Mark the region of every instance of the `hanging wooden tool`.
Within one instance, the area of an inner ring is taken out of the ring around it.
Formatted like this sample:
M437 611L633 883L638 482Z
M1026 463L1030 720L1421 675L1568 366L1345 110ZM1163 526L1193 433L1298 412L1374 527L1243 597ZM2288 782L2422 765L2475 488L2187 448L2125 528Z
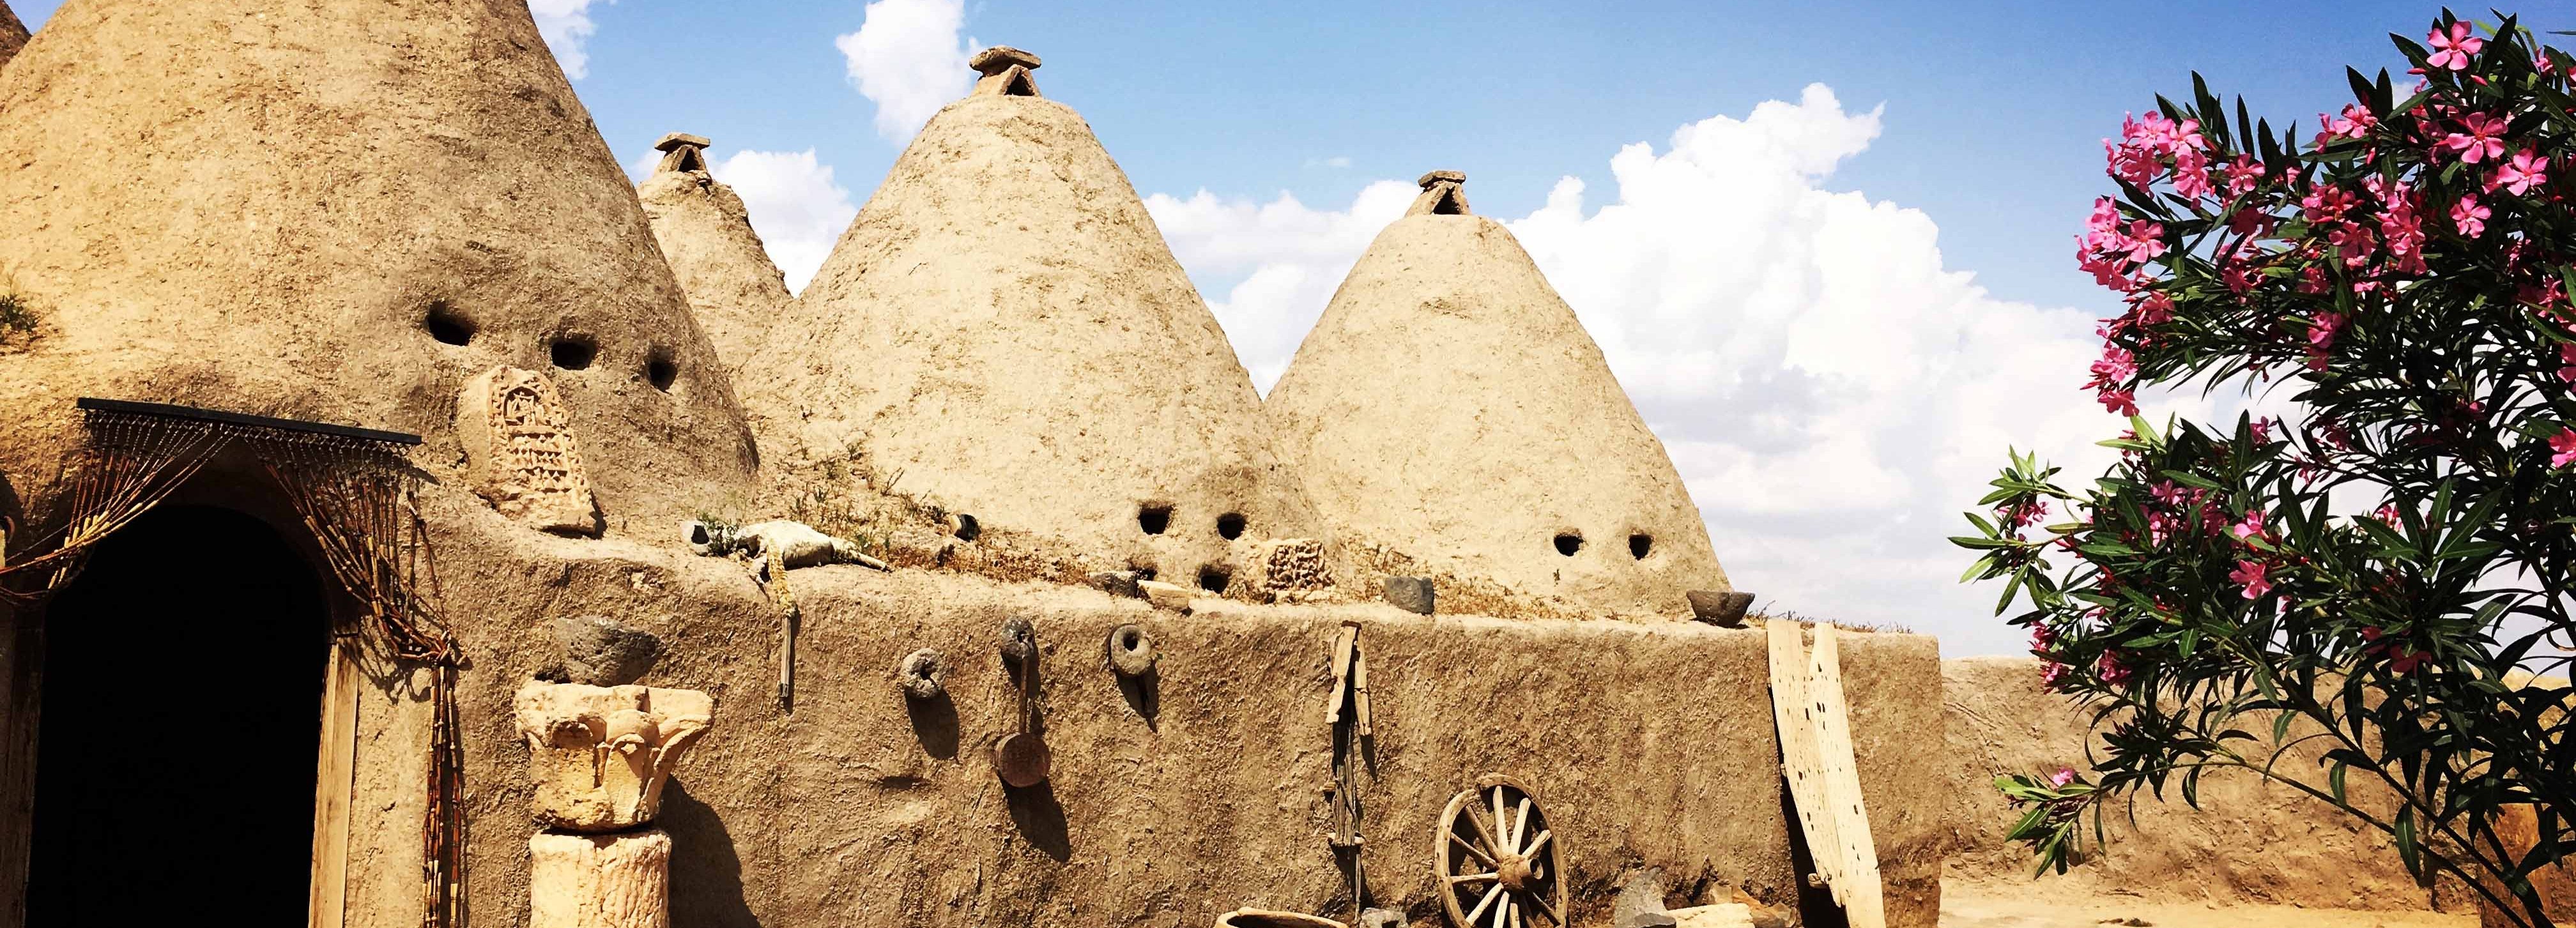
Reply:
M1014 685L1015 721L1013 733L1004 737L993 749L993 763L1002 780L1011 787L1026 788L1044 783L1050 776L1051 752L1043 741L1039 713L1039 653L1032 626L1026 619L1015 617L1007 622L1000 653Z
M1332 790L1332 832L1329 841L1337 856L1346 860L1351 883L1352 912L1357 913L1366 909L1366 882L1361 851L1364 845L1359 778L1363 740L1373 737L1373 723L1364 652L1359 648L1357 622L1344 622L1336 635L1332 656L1333 687L1326 717L1332 736L1334 783Z

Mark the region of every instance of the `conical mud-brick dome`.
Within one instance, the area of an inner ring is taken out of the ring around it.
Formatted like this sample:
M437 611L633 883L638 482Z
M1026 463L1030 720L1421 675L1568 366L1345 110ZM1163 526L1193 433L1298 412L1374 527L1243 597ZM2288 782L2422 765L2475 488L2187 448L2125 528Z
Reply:
M4 67L24 45L30 37L29 31L4 0L0 0L0 67Z
M34 312L36 329L0 344L0 468L25 493L77 438L72 399L81 396L164 402L423 433L429 445L416 459L441 467L458 459L457 404L466 382L506 365L551 378L608 525L682 515L747 486L757 458L727 381L652 238L631 186L520 3L395 0L359 4L248 0L69 0L0 78L0 283Z
M1220 584L1259 539L1304 536L1308 519L1273 460L1254 388L1216 321L1176 261L1125 176L1074 109L1036 95L1034 55L998 47L973 59L985 78L973 93L938 112L905 151L807 289L791 319L774 328L763 361L744 369L745 393L796 407L783 419L804 421L805 451L815 459L861 454L874 472L982 523L1053 535L1179 583Z
M652 231L698 318L729 372L753 357L760 336L793 298L750 222L744 204L730 187L713 179L703 151L711 143L703 136L672 132L655 145L664 155L654 173L638 186L638 194L650 220ZM746 406L757 406L752 397L745 397Z
M1410 213L1382 230L1345 280L1268 399L1282 457L1304 478L1308 497L1339 543L1355 551L1377 550L1591 611L1688 615L1685 590L1728 588L1701 519L1659 440L1649 431L1576 317L1503 225L1468 212L1457 172L1433 172Z

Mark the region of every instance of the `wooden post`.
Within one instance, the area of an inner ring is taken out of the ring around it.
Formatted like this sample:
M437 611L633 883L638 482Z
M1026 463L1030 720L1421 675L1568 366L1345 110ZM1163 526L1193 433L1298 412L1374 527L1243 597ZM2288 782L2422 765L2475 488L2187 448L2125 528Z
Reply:
M355 638L335 637L326 659L324 692L322 697L308 912L308 928L341 928L345 921L347 850L354 775L358 692L362 685Z

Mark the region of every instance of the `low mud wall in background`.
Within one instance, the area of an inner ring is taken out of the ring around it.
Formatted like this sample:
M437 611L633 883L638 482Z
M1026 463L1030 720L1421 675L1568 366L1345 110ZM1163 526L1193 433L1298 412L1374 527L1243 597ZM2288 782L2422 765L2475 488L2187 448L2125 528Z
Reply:
M1433 824L1452 795L1489 771L1514 775L1534 787L1567 856L1578 924L1599 923L1631 868L1662 867L1676 905L1729 900L1735 891L1789 905L1796 897L1761 632L1683 623L1574 622L1414 616L1381 604L1265 607L1205 599L1187 616L1085 589L994 582L951 574L826 566L791 573L802 614L794 712L776 707L775 613L734 563L618 541L569 541L513 530L469 512L442 513L441 579L469 664L461 676L471 912L475 924L513 924L527 914L527 755L509 720L510 694L551 661L544 620L557 615L604 614L660 635L667 653L641 683L708 690L717 698L714 725L675 774L657 824L671 834L673 923L692 926L1203 925L1240 906L1349 915L1344 879L1329 849L1329 648L1343 619L1362 622L1377 727L1363 788L1365 863L1377 904L1438 924L1430 873ZM1849 635L1842 651L1862 778L1885 872L1890 925L1930 927L1936 922L1949 790L1928 765L1943 747L1938 648L1927 636ZM353 925L418 924L417 792L426 705L395 685L361 712L360 825L350 873ZM1032 619L1041 645L1042 710L1054 775L1042 788L1006 789L987 753L1012 726L1014 693L996 652L1005 619ZM1132 621L1156 637L1161 659L1152 685L1124 687L1102 661L1105 637ZM926 645L948 655L947 704L916 712L893 685L899 660Z
M2103 820L2111 839L2106 851L2063 875L2044 876L2036 887L2067 891L2124 893L2155 901L2255 902L2353 909L2425 909L2432 896L2406 873L2390 838L2289 786L2265 782L2247 771L2211 772L2200 787L2200 811L2182 802L2179 781L2169 784L2164 802L2144 795L2133 806L2113 805ZM2064 696L2043 690L2036 658L1983 657L1944 661L1942 676L1955 826L1948 871L1954 879L2030 881L2033 864L2026 847L2002 839L2018 815L1990 783L2002 773L2047 773L2069 766L2085 770L2091 712ZM2309 750L2282 760L2275 773L2322 785L2325 775ZM2352 796L2371 796L2359 776L2353 776ZM2446 905L2461 903L2445 891Z

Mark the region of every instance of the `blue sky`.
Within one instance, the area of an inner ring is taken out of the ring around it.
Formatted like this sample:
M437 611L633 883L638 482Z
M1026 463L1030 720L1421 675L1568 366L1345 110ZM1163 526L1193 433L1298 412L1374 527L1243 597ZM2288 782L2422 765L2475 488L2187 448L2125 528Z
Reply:
M2188 94L2193 69L2279 123L2341 106L2344 64L2389 64L2388 32L2420 35L2439 7L2418 3L2292 2L2123 5L1807 2L1790 14L1777 4L1022 3L988 0L713 4L672 0L535 0L536 14L611 146L641 173L652 139L674 129L712 136L719 177L741 190L772 253L800 284L931 107L964 91L968 45L1011 44L1040 54L1043 93L1080 109L1128 173L1262 388L1274 379L1342 273L1428 168L1464 169L1476 211L1508 222L1580 314L1690 484L1734 581L1777 609L1937 632L1949 655L2018 651L2018 638L1988 616L1992 592L1954 584L1967 559L1944 543L2008 444L2040 448L2078 472L2099 460L2089 442L2120 428L2075 389L2093 352L2089 329L2114 303L2073 268L2071 240L2091 199L2104 191L2101 139L2160 93ZM2218 415L2227 409L2184 396L2149 409ZM2576 29L2576 14L2532 10L2538 29ZM54 2L12 3L39 29Z

